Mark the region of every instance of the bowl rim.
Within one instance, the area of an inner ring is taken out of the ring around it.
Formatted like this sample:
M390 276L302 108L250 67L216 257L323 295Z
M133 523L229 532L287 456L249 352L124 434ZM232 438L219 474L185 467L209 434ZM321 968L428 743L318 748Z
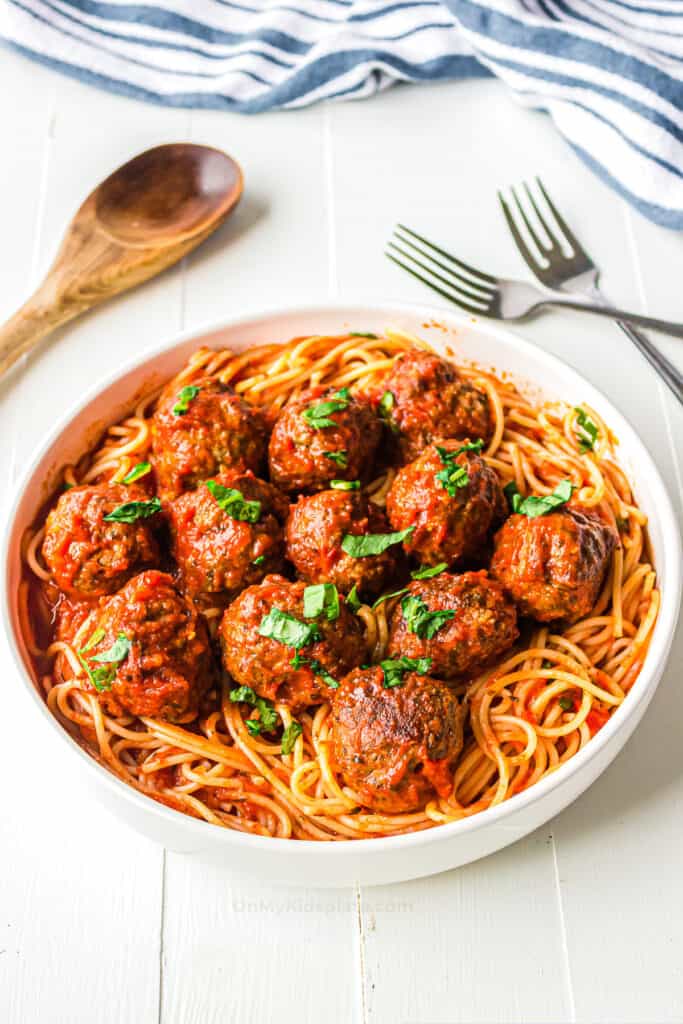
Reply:
M347 296L334 300L261 307L244 307L239 315L186 328L165 341L150 346L95 383L64 412L32 452L19 479L15 482L3 517L0 550L2 593L0 612L9 649L27 692L67 749L80 756L94 782L106 785L114 794L173 828L183 829L203 840L248 849L333 858L378 856L439 843L498 824L565 786L623 730L627 741L659 684L674 636L681 599L681 540L675 510L659 471L634 427L603 393L562 359L495 323L455 313L446 308L388 301L376 302ZM103 766L74 740L49 710L26 669L13 626L12 597L9 586L11 545L18 508L37 468L74 418L122 377L195 338L199 342L227 329L285 317L320 315L356 316L362 311L380 316L411 316L426 324L445 323L450 327L484 332L505 347L520 351L598 397L608 411L608 422L621 441L628 437L628 448L649 471L652 494L667 550L667 583L653 637L644 663L620 715L613 716L589 743L558 769L503 803L456 821L397 836L376 837L367 843L349 839L326 843L261 836L221 828L168 807L137 791ZM626 724L635 717L631 731Z

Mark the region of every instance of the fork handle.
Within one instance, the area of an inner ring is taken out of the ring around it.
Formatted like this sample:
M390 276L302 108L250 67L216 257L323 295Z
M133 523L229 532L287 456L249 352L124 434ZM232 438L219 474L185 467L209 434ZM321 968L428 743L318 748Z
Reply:
M589 312L631 325L645 327L661 331L674 337L683 338L683 324L663 320L629 312L606 305L598 304L592 299L573 298L564 293L554 291L546 294L536 307L537 309L547 305L560 307Z

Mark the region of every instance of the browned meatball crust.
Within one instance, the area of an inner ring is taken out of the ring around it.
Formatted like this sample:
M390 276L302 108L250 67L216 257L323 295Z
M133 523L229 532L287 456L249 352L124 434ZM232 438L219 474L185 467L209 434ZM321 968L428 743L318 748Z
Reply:
M392 528L397 532L413 526L413 532L404 542L405 551L417 556L423 564L434 565L444 562L451 565L461 559L480 556L492 528L503 518L505 502L497 475L475 451L461 449L469 442L446 441L429 447L416 460L399 470L387 496L386 509Z
M210 642L205 621L190 601L178 592L170 576L151 569L133 578L115 595L106 601L99 612L93 633L80 655L88 666L90 683L96 691L99 701L110 714L160 717L169 721L187 720L196 714L199 703L212 682Z
M368 403L359 400L350 395L347 389L326 389L318 386L303 393L284 408L275 423L269 443L270 476L274 484L288 492L306 491L311 492L325 488L334 479L367 481L372 471L374 457L381 433L381 424Z
M342 682L333 699L333 761L345 784L355 791L365 805L380 813L392 814L419 810L437 796L448 797L452 791L454 767L463 745L463 709L457 698L444 683L425 675L406 671L401 685L389 689L384 686L382 668L378 666L351 672Z
M572 622L588 615L595 604L607 571L611 554L616 542L614 534L598 516L573 507L566 507L547 515L533 517L517 514L511 516L495 536L491 572L502 584L513 598L521 614L545 622L561 619Z
M227 597L250 585L258 583L267 573L279 571L283 565L284 549L283 524L289 508L288 500L273 486L257 478L250 472L232 471L225 472L191 492L183 494L168 504L166 510L170 527L172 554L178 566L182 588L196 598ZM236 492L241 496L236 503L229 500Z
M247 588L225 611L219 630L224 666L236 683L250 687L260 696L286 704L294 711L328 700L334 691L322 670L337 682L366 657L366 647L358 620L340 597L338 617L330 620L323 614L314 619L306 619L304 612L304 592L307 586L302 582L290 582L277 574L265 578L261 584ZM263 633L270 630L264 620L273 621L273 609L278 620L282 613L314 631L307 643L295 647Z
M99 484L74 487L62 494L47 518L42 553L57 585L65 592L87 598L95 598L112 593L122 586L135 573L158 562L159 553L150 518L141 518L131 523L105 519L118 508L130 502L146 502L149 494L137 485Z
M251 470L257 474L264 461L267 438L267 426L263 412L242 400L229 386L207 378L185 388L170 387L162 395L152 421L152 458L160 495L169 499L189 490L226 469Z
M388 391L392 396L385 411L385 416L397 440L401 461L406 462L412 461L434 440L445 439L482 438L486 443L493 434L493 417L487 395L462 376L453 364L431 352L412 349L397 358L384 383L384 395Z
M388 652L388 657L432 658L431 675L447 680L469 674L475 674L508 650L518 637L515 605L505 594L502 587L483 571L453 575L445 573L430 579L413 581L392 614Z
M378 593L396 572L401 556L400 547L394 546L379 554L362 557L351 557L341 547L344 535L384 534L389 530L385 514L360 491L345 491L332 489L301 497L296 505L292 506L286 527L287 557L294 565L300 577L310 582L331 582L346 594L355 584L361 593L372 594Z

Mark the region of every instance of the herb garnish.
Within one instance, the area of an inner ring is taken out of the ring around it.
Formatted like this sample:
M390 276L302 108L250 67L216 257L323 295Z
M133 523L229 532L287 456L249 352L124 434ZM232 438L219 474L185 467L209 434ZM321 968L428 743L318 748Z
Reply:
M402 685L405 672L412 671L422 675L426 674L431 667L432 661L431 657L425 657L414 659L404 656L398 659L381 661L380 666L383 672L383 686L386 688L393 688Z
M353 557L358 558L381 554L393 545L401 542L405 539L414 531L415 527L411 526L401 531L387 534L372 534L358 535L344 534L341 545L343 551Z
M383 394L379 404L379 413L380 417L394 433L398 433L399 429L390 414L395 404L395 397L392 392L387 390Z
M316 618L324 613L328 621L332 621L338 618L340 613L340 605L338 592L336 586L330 583L323 583L307 586L304 591L304 614L307 619Z
M223 511L232 518L239 521L255 523L260 520L262 504L259 500L247 500L241 491L231 488L227 488L213 480L208 480L205 485Z
M140 519L150 518L161 510L161 502L157 496L147 501L134 501L121 504L112 511L103 517L105 521L111 521L127 523L133 523Z
M251 727L247 724L248 728L252 735L258 734L262 728L266 731L273 731L278 722L278 716L271 701L258 695L251 687L244 685L230 691L230 700L235 703L239 702L246 703L253 707L258 711L260 718L259 723L255 722Z
M594 449L599 432L598 427L586 412L580 407L575 407L577 432L579 436L579 450L583 453Z
M281 752L286 755L291 753L294 748L297 738L301 735L303 730L301 724L294 720L285 728L282 736L281 745Z
M259 635L272 639L296 650L300 648L321 640L322 636L317 626L313 623L305 623L288 613L273 606L267 615L263 617L258 630Z
M348 455L347 450L343 449L338 451L327 451L323 452L324 457L329 459L341 468L346 468L348 464Z
M358 595L358 588L356 583L354 583L346 598L346 602L351 610L355 613L361 607L362 603Z
M151 464L146 461L145 462L141 462L134 466L122 480L121 483L128 485L148 474L151 470Z
M126 658L132 647L130 640L124 634L120 633L112 646L107 650L91 658L92 661L103 663L120 663Z
M434 611L430 611L422 599L417 595L410 594L401 601L402 613L408 630L423 639L432 639L435 635L446 623L454 618L456 613L454 609L446 609Z
M411 572L411 578L415 580L422 580L432 578L442 573L448 568L447 562L443 562L431 567L422 567L419 569Z
M352 337L356 337L370 339L377 339L378 335L368 332L349 332L348 336Z
M96 646L105 636L105 629L98 628L93 633L83 648L81 648L81 653L84 653Z
M308 425L315 429L322 429L337 426L336 422L330 418L329 414L347 409L350 399L350 388L346 387L339 390L332 399L309 406L302 414Z
M299 668L303 666L309 666L315 675L320 677L332 689L338 688L339 683L317 659L309 659L302 657L297 651L289 663L295 668Z
M474 442L465 444L452 451L437 445L436 449L444 469L435 474L435 478L451 497L455 497L458 489L464 488L469 483L469 475L467 466L461 466L456 461L457 457L466 452L481 452L483 445L483 440L479 439Z
M339 479L335 479L330 482L330 488L346 491L360 490L360 481L356 480L348 481Z
M504 486L504 492L508 500L513 513L518 513L533 518L545 515L566 503L571 497L575 487L568 478L558 484L552 494L541 496L529 496L523 499L514 480Z
M184 415L188 412L190 404L199 393L200 387L193 385L187 385L181 389L177 396L176 404L174 405L172 410L173 414L177 416Z
M260 555L253 559L251 563L255 566L259 566L262 565L265 561L265 555Z
M371 609L375 610L384 602L399 596L407 592L407 588L406 587L388 594L380 596L373 604Z
M119 633L113 645L107 650L91 658L93 662L102 663L102 667L93 668L84 657L85 653L101 641L104 636L104 630L98 629L93 633L85 647L77 652L79 660L86 672L91 683L98 692L110 690L116 675L118 665L125 660L131 649L131 642L124 634Z

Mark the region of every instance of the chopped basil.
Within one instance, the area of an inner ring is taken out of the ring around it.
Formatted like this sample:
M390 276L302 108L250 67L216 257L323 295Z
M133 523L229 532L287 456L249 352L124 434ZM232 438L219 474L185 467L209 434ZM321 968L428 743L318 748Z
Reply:
M151 464L148 462L140 462L131 469L126 476L122 479L122 483L128 485L148 474L151 470Z
M358 596L358 591L357 584L354 583L346 598L346 601L349 607L353 612L357 612L360 607L363 604Z
M189 385L182 388L177 396L176 403L173 407L172 411L175 416L185 415L188 412L190 404L199 393L200 388L194 385Z
M340 613L340 606L339 597L336 586L330 583L323 583L307 586L304 591L304 614L307 619L316 618L324 613L328 621L332 621L338 618Z
M245 722L247 730L251 736L256 736L260 735L261 727L261 722L258 720L249 718Z
M85 645L81 650L81 654L86 652L98 644L105 636L105 629L98 628L93 633Z
M579 449L583 453L594 449L599 432L598 427L590 417L581 407L575 407L576 421L579 437Z
M273 607L261 621L258 631L260 635L272 639L296 650L322 639L321 633L315 624L302 622L290 614Z
M324 457L333 462L341 468L346 468L348 464L348 454L346 450L341 450L337 451L327 451L323 452Z
M411 572L411 578L415 580L422 580L432 578L442 573L448 568L448 563L442 562L435 566L429 567L422 567L419 569Z
M368 332L349 332L349 337L356 337L370 339L377 339L378 335Z
M533 518L545 515L564 504L570 499L575 487L568 478L559 483L552 494L541 496L530 496L523 499L519 492L516 484L513 480L505 486L504 491L513 513L518 513Z
M360 481L356 480L351 481L335 479L330 482L330 488L346 491L359 490L360 488Z
M330 418L330 414L336 412L344 410L348 407L350 399L350 392L348 388L342 388L332 399L309 406L302 414L308 425L315 429L322 429L337 426L336 422Z
M430 611L420 596L411 594L403 599L401 603L402 613L408 630L423 639L432 639L441 628L455 617L455 610L449 609Z
M416 527L412 526L401 531L387 534L344 535L341 545L343 551L352 557L359 558L381 554L393 545L401 542L413 532Z
M262 565L265 561L265 557L264 555L260 555L253 559L252 562L253 565L258 566Z
M559 697L559 704L563 711L574 711L574 701L570 698L565 696Z
M92 657L92 661L104 663L120 663L126 658L131 649L131 642L125 635L120 633L112 646L107 650L97 655Z
M161 510L161 501L156 497L146 501L134 501L121 504L111 512L103 517L105 521L111 521L127 523L131 523L151 517Z
M247 500L241 491L231 488L227 488L213 480L208 480L205 485L216 501L219 506L227 515L236 520L252 523L258 522L261 515L262 503L257 500Z
M91 683L98 692L111 690L112 684L116 676L116 668L113 666L91 668L79 652L78 656L81 664L85 670Z
M303 730L301 724L293 720L285 729L282 736L281 745L281 752L286 755L291 753L294 748L297 738L301 735Z
M338 688L339 683L318 660L304 658L297 652L289 663L295 668L299 668L303 666L309 666L315 675L320 677L332 689Z
M403 677L406 672L413 671L419 674L423 675L427 673L431 667L432 659L428 657L414 659L404 656L394 660L384 660L380 662L380 666L383 672L383 686L386 688L393 688L403 684Z
M395 404L395 397L391 391L385 390L379 403L379 413L380 417L389 427L394 433L398 433L399 429L390 414Z
M466 487L469 481L468 467L457 464L456 460L458 456L466 452L481 452L484 441L480 439L474 442L465 444L452 451L437 445L437 452L442 464L446 468L435 474L435 478L451 497L455 496L458 489Z
M380 596L373 604L371 609L375 610L384 602L399 596L407 592L407 588L404 588L388 594Z
M246 703L255 708L258 712L260 717L259 727L259 733L261 728L267 731L272 731L276 726L278 722L278 716L273 706L272 702L257 695L255 691L249 686L243 686L233 689L230 693L230 700L235 703L240 702Z

